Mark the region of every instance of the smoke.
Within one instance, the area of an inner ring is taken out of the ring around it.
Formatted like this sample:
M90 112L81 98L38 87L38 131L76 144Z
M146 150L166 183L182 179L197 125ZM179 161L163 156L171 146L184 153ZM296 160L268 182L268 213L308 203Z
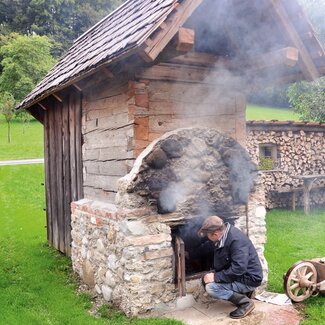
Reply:
M254 184L254 180L257 175L257 170L256 165L251 162L251 159L246 151L242 150L238 151L233 149L230 149L225 152L224 156L224 160L226 164L230 167L230 175L229 175L233 190L233 195L234 203L241 204L247 204L249 196L250 191L252 190ZM239 151L242 154L238 154ZM234 146L238 147L239 145Z
M236 137L239 128L244 128L245 118L245 103L238 103L249 91L268 86L272 81L282 77L287 73L297 73L297 66L287 67L280 64L273 66L267 54L290 46L288 39L272 5L269 1L204 0L183 27L195 29L195 52L215 57L215 62L210 62L211 72L200 85L177 84L169 99L172 106L176 110L175 121L178 117L182 125L194 126L205 126L218 129L221 133ZM256 166L251 162L248 153L235 147L226 148L222 153L222 159L229 168L227 177L231 179L232 189L232 196L234 204L246 204L257 173ZM218 197L219 193L211 191L206 186L196 190L202 197L202 201L192 201L188 198L191 194L183 182L172 184L160 192L158 203L159 211L173 212L184 201L192 204L193 210L200 210L207 214L222 211L230 214L229 201L221 202L217 209L211 208L213 200L212 196ZM286 4L288 13L292 14L298 7ZM187 213L186 207L182 206L182 210ZM194 171L188 178L193 179ZM239 119L241 123L236 123L234 119ZM220 175L221 182L225 175Z
M267 1L205 0L194 12L190 19L186 22L184 26L195 30L195 52L212 54L217 58L214 67L217 72L212 76L207 77L207 81L212 77L216 84L221 84L236 88L262 88L273 84L274 80L278 80L286 74L298 73L299 66L291 67L279 64L272 65L272 59L267 54L292 46L291 42L271 1ZM297 19L297 13L300 13L300 6L294 1L282 1L278 4L284 7L290 18L294 19L294 24L297 30L303 30L307 33L305 19Z
M157 202L157 206L158 212L162 214L174 212L179 204L184 201L189 193L189 190L184 187L184 185L185 184L172 182L168 184L167 188L166 188L159 193L159 196Z

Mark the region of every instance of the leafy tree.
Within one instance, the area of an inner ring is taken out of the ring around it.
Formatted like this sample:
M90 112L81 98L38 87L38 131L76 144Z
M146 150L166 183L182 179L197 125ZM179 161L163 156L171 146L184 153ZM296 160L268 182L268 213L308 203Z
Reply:
M61 55L63 51L70 47L74 40L98 21L105 16L122 2L122 0L13 0L0 0L0 33L16 32L26 35L31 35L35 33L39 35L45 35L54 41L53 54L57 56Z
M15 106L16 102L11 93L6 92L2 94L2 96L0 98L0 111L4 116L7 123L8 129L7 136L8 142L9 144L11 139L10 132L10 123L15 113Z
M290 99L290 103L293 105L294 109L300 116L301 120L310 120L324 122L325 120L325 77L317 80L313 82L302 82L296 83L290 86L288 90L288 95Z
M300 115L300 119L304 120L325 121L325 76L313 82L301 82L293 84L288 88L288 95L290 103L293 105L295 111ZM325 26L324 22L325 8L325 0L299 0L305 9L322 44L325 46Z
M49 40L46 36L40 36L36 35L30 36L22 36L20 35L8 41L0 50L0 56L2 59L0 63L2 67L2 73L0 76L0 94L6 92L11 93L16 101L21 101L35 86L53 65L56 62L50 54L51 44Z

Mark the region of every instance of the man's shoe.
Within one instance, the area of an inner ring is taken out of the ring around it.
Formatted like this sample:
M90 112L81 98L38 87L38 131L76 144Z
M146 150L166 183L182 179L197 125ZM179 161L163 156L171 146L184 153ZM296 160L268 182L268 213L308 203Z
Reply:
M234 292L232 296L229 298L229 302L230 301L238 307L236 310L233 311L228 315L232 318L237 319L245 317L255 308L254 302L245 295Z

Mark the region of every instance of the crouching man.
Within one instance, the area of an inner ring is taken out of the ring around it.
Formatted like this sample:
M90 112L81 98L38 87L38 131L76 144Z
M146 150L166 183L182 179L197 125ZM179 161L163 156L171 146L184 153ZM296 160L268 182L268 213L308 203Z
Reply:
M209 273L205 274L202 280L206 291L212 298L228 300L238 307L230 313L230 317L236 319L246 317L254 308L254 303L249 297L256 287L261 284L263 276L262 268L255 248L249 238L238 229L228 223L224 223L220 217L216 216L209 216L203 223L199 231L200 236L207 236L208 240L203 246L209 250L213 250L214 259L213 264L213 270Z

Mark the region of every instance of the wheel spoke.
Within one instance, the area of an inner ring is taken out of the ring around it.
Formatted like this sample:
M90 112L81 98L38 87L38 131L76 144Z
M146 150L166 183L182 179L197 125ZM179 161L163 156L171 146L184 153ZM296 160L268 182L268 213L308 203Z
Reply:
M291 286L290 287L291 291L292 290L296 288L299 287L299 283L296 283Z
M300 289L300 287L297 287L294 291L294 295L297 296L298 296Z
M300 271L301 276L304 276L306 274L307 266L305 266L301 268L301 273Z
M304 276L308 279L310 279L312 277L313 273L314 272L310 272Z

